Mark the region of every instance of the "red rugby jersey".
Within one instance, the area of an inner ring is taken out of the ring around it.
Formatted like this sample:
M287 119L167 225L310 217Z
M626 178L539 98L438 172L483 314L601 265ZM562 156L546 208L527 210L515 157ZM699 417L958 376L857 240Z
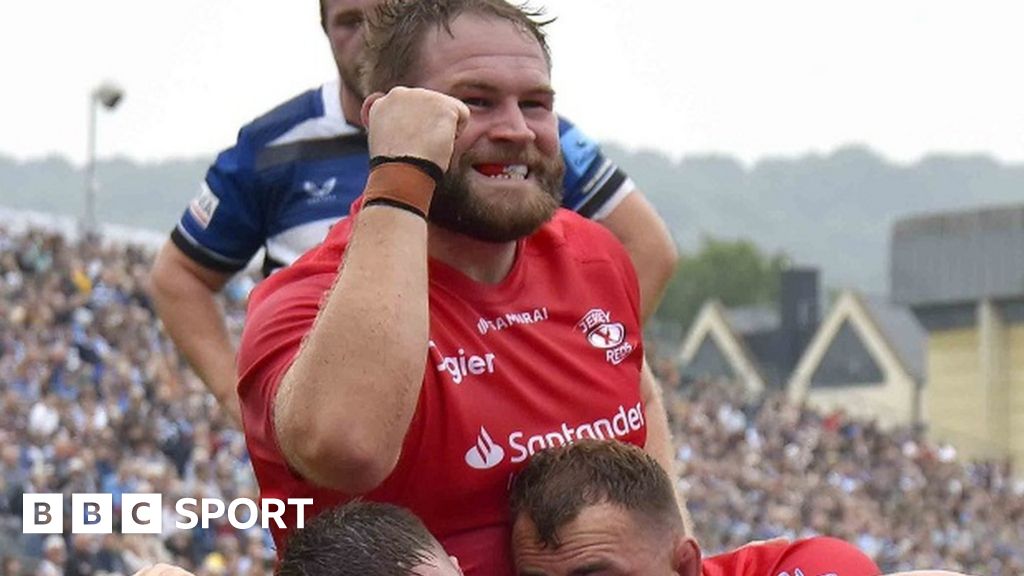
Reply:
M425 356L426 371L416 410L396 468L384 483L364 497L406 506L419 516L470 576L499 576L511 573L507 496L510 481L532 452L580 438L616 438L642 446L646 439L646 419L639 389L639 374L643 356L637 279L624 248L603 228L570 212L562 211L531 237L520 241L513 269L499 285L480 284L437 260L429 263L430 344ZM314 487L288 469L278 449L272 427L272 408L277 386L313 322L324 293L331 287L351 229L350 220L336 225L323 245L263 282L253 293L239 353L240 394L248 446L263 498L313 497L313 513L348 499L344 493ZM280 550L283 531L273 531ZM288 514L286 524L293 528L295 519Z
M731 552L707 558L703 561L702 576L879 576L881 572L877 565L866 555L854 546L844 541L827 537L814 537L790 542L775 542L745 546Z

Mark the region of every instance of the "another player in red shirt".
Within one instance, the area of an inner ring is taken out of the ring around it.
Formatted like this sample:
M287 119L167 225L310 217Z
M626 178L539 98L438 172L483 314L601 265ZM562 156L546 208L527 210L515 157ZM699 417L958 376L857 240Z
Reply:
M647 448L665 466L671 465L667 420L652 379L643 370L639 289L627 252L603 227L559 209L562 169L548 53L540 27L521 10L501 0L386 1L368 21L366 79L372 93L362 108L372 160L366 191L350 218L334 227L323 245L263 282L252 295L239 356L239 393L249 450L263 498L313 498L313 513L358 496L405 506L418 515L471 576L511 575L507 497L512 477L536 451L586 438L615 438ZM295 528L294 517L285 516L287 528ZM280 549L284 532L274 531Z
M778 541L749 545L728 553L703 559L698 543L688 532L676 507L672 480L657 463L635 447L612 441L605 442L585 441L569 447L549 450L537 454L517 477L510 498L514 522L512 545L518 576L880 576L880 570L870 558L846 542L823 536L790 542ZM953 574L937 572L913 572L914 576Z

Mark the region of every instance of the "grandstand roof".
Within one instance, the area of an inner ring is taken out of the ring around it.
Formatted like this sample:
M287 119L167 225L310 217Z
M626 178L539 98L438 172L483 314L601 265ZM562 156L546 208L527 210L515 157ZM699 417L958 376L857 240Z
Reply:
M917 308L985 299L1012 299L1024 297L1024 204L914 217L897 222L893 229L891 249L891 290L894 301Z

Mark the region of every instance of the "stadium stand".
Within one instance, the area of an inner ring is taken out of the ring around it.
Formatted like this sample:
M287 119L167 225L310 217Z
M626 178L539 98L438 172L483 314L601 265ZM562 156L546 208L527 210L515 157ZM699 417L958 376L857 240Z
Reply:
M140 245L73 239L59 231L30 227L20 230L0 227L0 552L5 576L131 574L144 564L159 561L176 563L202 576L269 574L273 555L267 535L260 528L241 532L217 521L207 530L178 531L167 518L160 536L124 535L45 537L20 533L23 492L101 492L113 494L115 508L124 492L161 492L167 507L179 497L258 497L241 433L231 427L164 335L141 288L153 251ZM682 382L672 358L655 361L667 389L680 463L679 485L690 503L700 539L713 554L754 540L825 533L849 540L873 556L886 572L931 566L995 576L1024 574L1024 482L1013 479L1009 465L994 461L962 462L951 445L932 445L907 429L883 430L873 423L839 413L825 414L787 403L781 392L753 398L738 386L715 382ZM245 289L230 291L224 305L236 333L242 322Z

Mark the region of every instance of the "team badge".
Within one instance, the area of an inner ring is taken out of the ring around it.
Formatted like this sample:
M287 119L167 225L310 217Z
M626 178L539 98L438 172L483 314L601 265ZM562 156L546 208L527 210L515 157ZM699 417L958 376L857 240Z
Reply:
M626 340L626 328L621 322L613 322L610 312L598 308L594 308L587 312L577 323L577 328L585 335L588 342L594 347L605 351L606 360L613 365L618 365L628 357L636 347Z

